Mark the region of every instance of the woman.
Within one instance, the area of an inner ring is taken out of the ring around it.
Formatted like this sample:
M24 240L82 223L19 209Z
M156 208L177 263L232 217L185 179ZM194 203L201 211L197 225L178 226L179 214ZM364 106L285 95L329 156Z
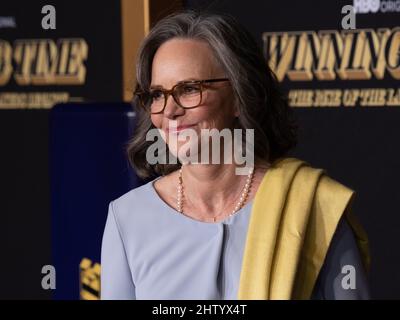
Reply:
M326 176L322 170L312 168L303 161L284 157L296 143L296 128L292 120L289 107L279 92L276 80L264 61L263 54L249 34L231 16L184 12L169 16L158 23L147 36L139 51L137 66L137 86L134 103L139 123L128 149L129 158L138 175L152 180L111 202L103 238L101 290L102 299L355 299L369 298L360 248L365 250L362 229L349 227L352 191ZM198 146L197 152L190 149L190 156L219 153L224 160L217 163L188 161L182 151L187 140L171 140L189 130L202 138L205 129L254 130L254 140L247 140L246 151L254 151L254 165L240 164L232 151L237 145L228 143L228 149L206 147L198 141L190 142L189 147ZM149 150L154 142L146 138L147 133L155 128L168 146L169 163L155 163L149 160ZM245 169L247 174L237 174L237 168ZM174 157L180 161L170 161Z

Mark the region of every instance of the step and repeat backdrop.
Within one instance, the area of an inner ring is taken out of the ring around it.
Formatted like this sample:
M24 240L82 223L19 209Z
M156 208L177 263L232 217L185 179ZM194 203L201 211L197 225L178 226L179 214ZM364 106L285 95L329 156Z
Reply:
M127 163L123 147L135 130L135 115L129 103L134 81L134 63L137 47L153 23L167 14L181 8L213 11L232 14L251 32L263 50L266 62L271 66L297 115L300 126L299 143L292 155L304 159L314 166L325 168L331 176L357 192L354 209L367 231L370 239L372 259L370 278L373 298L400 298L400 252L397 248L400 219L399 197L400 161L399 140L400 132L400 1L357 0L341 1L284 0L276 1L211 1L207 0L165 1L105 1L95 4L83 1L29 1L13 0L0 3L0 144L2 151L0 166L2 207L0 213L4 222L0 224L0 247L6 262L0 264L0 298L47 299L98 299L100 294L100 245L109 202L128 190L145 182L138 179ZM56 271L55 286L45 277L53 265Z
M1 87L0 102L0 109L27 108L50 108L57 102L97 100L117 101L121 99L122 78L121 73L121 41L120 8L118 4L107 3L94 8L87 3L83 2L70 3L57 1L51 6L39 1L11 1L7 4L2 3L2 10L0 50L0 83ZM88 23L92 18L94 23Z
M400 133L400 17L400 1L382 0L315 1L311 0L293 1L288 0L274 1L197 1L187 0L186 5L191 8L232 14L251 32L262 48L266 59L276 75L298 117L300 128L299 144L292 154L308 161L314 165L325 168L329 174L356 191L355 211L369 234L372 258L370 278L373 298L400 298L400 253L397 249L400 211L399 199L400 159L399 143Z
M98 296L98 286L93 279L100 259L100 243L109 201L139 183L129 169L124 152L124 145L133 130L134 117L130 106L122 103L130 99L133 85L135 52L138 45L149 27L149 12L148 1L104 1L96 4L88 1L37 1L7 0L0 3L0 143L1 149L0 172L0 190L2 202L0 230L0 249L4 259L0 265L0 298L40 298L92 298ZM57 273L55 287L43 280L46 275L53 265Z
M137 46L149 27L149 1L106 1L97 5L75 0L68 2L56 0L51 2L38 0L30 1L17 0L15 1L2 1L0 15L0 109L39 109L50 108L59 102L115 101L128 100L133 85L134 73L134 59Z

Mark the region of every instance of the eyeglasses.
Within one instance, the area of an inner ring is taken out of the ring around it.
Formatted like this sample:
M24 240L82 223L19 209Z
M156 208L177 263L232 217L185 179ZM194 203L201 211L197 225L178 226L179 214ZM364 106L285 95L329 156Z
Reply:
M140 90L136 90L134 94L138 97L143 108L150 111L151 114L158 114L164 111L169 95L171 95L179 106L185 109L190 109L198 107L202 103L203 92L205 88L205 84L217 82L230 81L226 78L220 78L216 79L182 81L176 84L169 90L158 88L151 89L147 91Z

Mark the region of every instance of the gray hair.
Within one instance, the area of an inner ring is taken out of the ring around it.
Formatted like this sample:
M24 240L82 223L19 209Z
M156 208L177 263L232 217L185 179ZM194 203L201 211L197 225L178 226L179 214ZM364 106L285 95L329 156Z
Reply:
M136 70L136 89L148 90L151 83L151 72L153 58L159 47L168 40L175 38L181 38L199 40L208 43L214 54L216 60L224 70L231 83L236 104L240 114L237 127L243 129L254 129L254 155L257 163L269 163L285 155L297 142L297 126L294 121L292 111L279 89L276 77L266 63L261 49L251 35L236 19L229 15L190 11L184 11L167 16L158 22L151 30L142 43L139 49ZM129 161L140 177L146 178L175 171L179 168L180 164L149 165L146 160L146 149L152 142L146 141L146 133L154 127L148 113L142 110L136 96L133 101L133 105L137 113L138 119L135 135L129 143L127 149Z

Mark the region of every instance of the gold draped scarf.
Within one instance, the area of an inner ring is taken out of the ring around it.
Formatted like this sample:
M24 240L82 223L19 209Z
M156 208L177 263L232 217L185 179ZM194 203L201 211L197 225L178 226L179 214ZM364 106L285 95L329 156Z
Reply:
M243 258L238 295L238 299L268 300L273 299L309 299L328 250L331 241L339 221L344 213L355 234L365 267L369 268L368 241L365 233L351 213L351 203L354 195L354 191L328 177L323 170L310 167L307 163L295 158L282 158L275 161L267 171L256 193L250 219Z

